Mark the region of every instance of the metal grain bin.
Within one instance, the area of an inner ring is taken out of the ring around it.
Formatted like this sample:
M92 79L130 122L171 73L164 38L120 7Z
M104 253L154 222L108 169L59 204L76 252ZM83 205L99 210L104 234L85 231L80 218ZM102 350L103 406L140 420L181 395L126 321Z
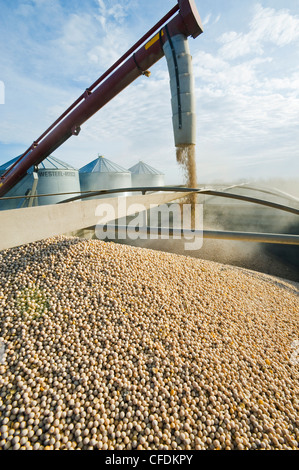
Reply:
M33 176L27 174L21 181L10 190L9 190L5 196L5 198L20 196L26 195L31 189L33 184ZM15 209L22 206L26 199L0 199L0 210L4 210ZM6 172L15 162L19 157L17 157L0 166L0 176Z
M40 205L54 204L77 195L80 191L79 171L68 164L51 156L50 156L38 165L38 182L37 191L39 195L46 194L56 194L54 196L39 198L38 203ZM71 193L64 195L57 195L60 193ZM33 169L30 169L31 173L33 173Z
M102 155L97 158L79 170L81 191L95 191L126 188L131 188L131 173L127 170L105 158ZM110 194L106 196L97 196L94 198L102 197L125 196L131 194L127 192L125 193L120 193Z
M55 194L55 196L43 197L32 200L33 205L41 205L56 204L56 203L73 196L80 191L79 172L70 165L52 156L50 156L38 165L38 180L36 190L36 195L49 194ZM32 190L34 183L33 167L28 170L27 175L8 192L5 197L23 196L27 195ZM29 205L29 200L22 199L0 200L0 210L14 209ZM0 167L0 175L4 173L19 157L16 157ZM71 193L66 195L58 195L58 193Z
M141 161L129 169L131 173L132 177L132 187L155 187L164 186L164 174L160 173L160 172L149 165L145 163Z

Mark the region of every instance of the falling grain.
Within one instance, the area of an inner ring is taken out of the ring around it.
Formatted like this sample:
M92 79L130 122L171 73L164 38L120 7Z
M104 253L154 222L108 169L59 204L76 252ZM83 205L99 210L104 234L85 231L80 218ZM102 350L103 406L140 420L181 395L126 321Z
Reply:
M183 170L185 182L186 186L193 189L197 188L197 183L196 160L196 149L195 145L191 144L181 145L176 147L176 157L177 161ZM192 228L195 228L195 206L197 199L197 194L192 194L182 202L186 204L191 204L191 220Z

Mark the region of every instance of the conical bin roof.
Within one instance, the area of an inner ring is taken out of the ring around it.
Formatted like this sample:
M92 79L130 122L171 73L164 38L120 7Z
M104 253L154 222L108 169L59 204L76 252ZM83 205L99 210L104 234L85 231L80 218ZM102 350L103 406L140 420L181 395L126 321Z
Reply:
M71 166L71 165L60 160L52 156L50 156L45 159L38 165L38 169L43 170L47 169L52 170L75 170L75 168ZM0 174L3 173L9 169L20 157L21 156L18 156L0 166ZM32 173L33 171L33 166L29 168L28 173Z
M75 168L71 165L56 158L52 156L49 156L38 165L38 168L41 169L61 170L75 170Z
M135 165L128 170L133 174L139 175L141 174L154 175L162 175L162 173L157 170L149 165L141 161Z
M103 173L129 173L129 171L105 158L101 156L100 156L94 160L80 169L79 172L82 173L96 173L94 172Z

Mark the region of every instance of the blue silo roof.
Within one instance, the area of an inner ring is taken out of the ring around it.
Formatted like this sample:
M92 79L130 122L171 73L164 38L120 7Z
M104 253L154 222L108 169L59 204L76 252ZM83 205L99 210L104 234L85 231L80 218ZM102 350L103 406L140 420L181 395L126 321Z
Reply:
M79 172L82 173L92 173L96 172L105 173L129 173L129 171L120 166L101 156L99 156L99 157L80 169Z
M75 168L68 164L52 156L49 156L38 165L38 169L62 170L74 170ZM7 162L0 166L0 173L5 171L9 169L20 157L20 156L17 157ZM33 167L31 167L28 171L28 173L32 173L33 169Z
M16 158L12 159L9 161L5 163L0 166L0 172L4 172L10 168L15 162L19 157L14 157Z
M158 175L162 175L162 173L158 171L149 165L144 163L144 162L141 161L129 169L130 172L134 174L145 174Z
M38 168L41 169L63 170L74 170L75 168L71 165L56 158L52 156L49 156L38 165Z

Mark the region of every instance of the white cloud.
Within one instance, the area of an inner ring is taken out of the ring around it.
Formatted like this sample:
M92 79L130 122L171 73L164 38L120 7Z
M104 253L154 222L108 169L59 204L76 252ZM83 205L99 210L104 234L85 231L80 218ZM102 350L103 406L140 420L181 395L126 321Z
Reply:
M279 33L295 19L288 13L267 9L263 10L267 19L271 18L274 31L269 30L268 22L263 23L260 17L261 10L258 6L253 19L249 24L251 34L229 31L220 37L220 49L195 52L193 59L196 81L199 161L199 173L202 178L212 178L218 175L228 179L241 176L248 168L248 175L263 176L280 171L291 176L298 163L299 84L299 68L296 62L286 61L282 65L281 58L278 54L280 45L286 43L286 39L279 41ZM290 45L298 39L295 33L290 35L287 51L290 55ZM268 48L269 42L276 47ZM252 33L255 27L256 36Z
M264 84L265 88L271 90L283 93L288 95L288 96L296 98L298 96L299 84L299 70L294 72L289 75L282 78L270 77L265 78Z
M98 0L99 9L101 17L105 18L105 22L108 20L112 20L118 23L123 23L126 18L136 3L135 0L127 1L119 1L117 2L109 0Z
M65 73L67 76L73 75L75 81L85 82L87 86L116 61L133 44L132 34L131 30L122 23L126 16L132 2L113 4L107 1L99 0L99 10L92 14L88 12L81 14L73 14L65 18L64 24L57 38L50 41L48 45L53 62L61 62L60 70L63 70L63 63L66 68ZM54 56L54 51L60 50L60 59Z
M205 17L202 19L202 23L205 28L209 25L212 26L216 24L220 21L221 17L221 14L218 14L216 17L212 12L208 12Z
M210 21L212 15L211 14L210 12L203 20L202 22L205 27Z
M1 143L7 144L20 143L27 147L60 115L54 112L61 109L61 112L71 104L72 100L68 92L57 87L46 84L36 81L29 77L19 76L15 71L10 71L10 81L7 86L6 95L6 103L3 109L1 124ZM57 106L57 102L63 105L61 107Z
M223 45L220 50L221 55L228 59L234 59L251 53L260 54L264 53L266 43L271 43L277 46L284 46L290 44L299 40L299 17L290 14L288 10L283 9L278 11L272 8L264 8L260 5L256 5L254 16L249 25L249 33L238 33L234 31L224 33L218 40Z
M214 21L214 24L216 24L220 21L221 17L221 14L219 14Z
M276 11L270 8L263 8L260 4L256 8L256 12L251 24L251 30L257 40L268 41L278 46L283 46L299 40L299 16L293 16L286 10L282 10Z

